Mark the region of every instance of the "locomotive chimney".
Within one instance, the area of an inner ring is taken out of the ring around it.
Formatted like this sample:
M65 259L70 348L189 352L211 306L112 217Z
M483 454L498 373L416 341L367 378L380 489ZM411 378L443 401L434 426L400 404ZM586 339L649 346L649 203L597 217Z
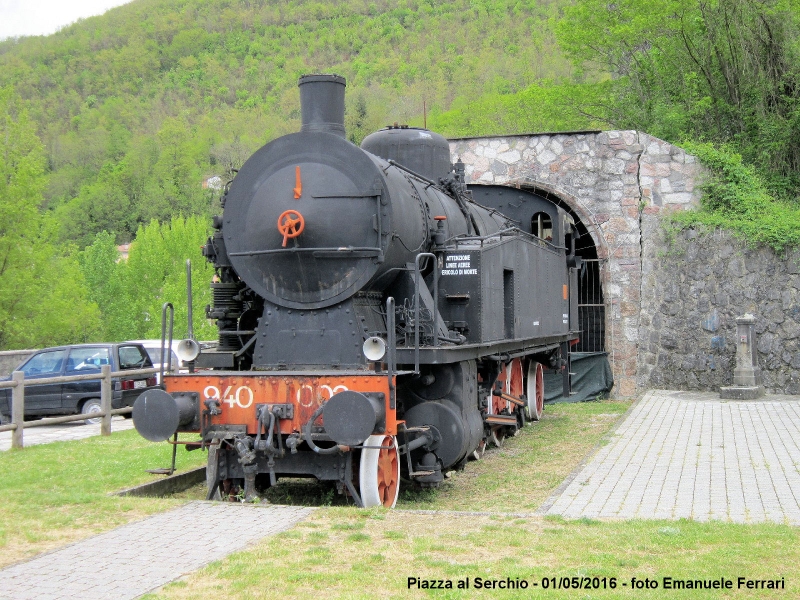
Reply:
M345 106L344 99L346 82L343 77L331 74L316 74L301 76L299 81L302 121L301 132L329 132L345 138L344 115Z

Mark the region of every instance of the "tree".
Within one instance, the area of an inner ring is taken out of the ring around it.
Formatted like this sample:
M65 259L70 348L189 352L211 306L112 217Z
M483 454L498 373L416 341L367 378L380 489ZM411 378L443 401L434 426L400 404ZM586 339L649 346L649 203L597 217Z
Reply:
M640 129L676 143L687 138L734 144L746 160L758 166L773 190L787 197L800 192L800 2L796 0L676 0L646 3L627 0L611 3L601 0L579 0L564 9L565 17L557 27L558 40L579 66L612 74L607 101L603 103L598 115L618 127Z
M175 311L174 337L178 339L187 336L188 318L186 275L186 259L192 260L193 322L194 334L197 339L213 339L217 336L215 326L205 318L205 306L211 303L210 283L214 269L201 255L199 250L208 236L209 222L201 217L174 217L167 223L161 224L154 220L138 229L126 261L120 258L113 234L106 232L97 233L94 243L83 251L82 266L84 276L91 290L91 297L99 306L102 313L103 334L108 341L120 341L128 339L155 339L161 337L162 307L165 302L173 303Z
M20 348L71 342L85 341L95 334L98 314L97 306L85 298L83 278L77 264L75 249L69 245L56 248L54 242L57 226L53 219L39 211L44 185L44 156L41 144L27 115L11 88L0 88L0 138L2 145L0 152L0 214L4 215L0 223L0 348Z

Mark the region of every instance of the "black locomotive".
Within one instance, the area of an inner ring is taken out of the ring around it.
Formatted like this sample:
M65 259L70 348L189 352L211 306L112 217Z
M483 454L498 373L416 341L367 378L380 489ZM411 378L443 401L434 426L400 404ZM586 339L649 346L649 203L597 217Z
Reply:
M223 214L213 220L215 231L202 252L215 265L214 299L206 314L220 326L217 350L198 354L194 373L165 376L166 392L143 393L133 410L136 427L149 440L164 440L177 431L198 431L209 452L209 497L242 493L249 498L281 477L313 477L334 482L361 506L395 505L401 477L429 487L438 484L446 471L459 467L543 413L543 368L562 370L566 392L569 384L568 348L577 338L575 227L569 214L541 198L514 188L465 185L463 163L451 164L448 141L427 129L393 126L367 136L360 149L344 137L344 79L335 75L311 75L300 78L302 130L267 143L244 164L222 198Z

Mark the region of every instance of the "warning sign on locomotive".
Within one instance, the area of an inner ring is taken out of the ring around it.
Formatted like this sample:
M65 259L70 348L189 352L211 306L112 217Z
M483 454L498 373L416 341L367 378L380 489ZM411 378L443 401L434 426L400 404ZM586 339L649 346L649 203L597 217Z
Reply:
M440 275L477 275L478 271L477 268L471 268L471 256L468 254L459 254L455 255L449 255L445 257L445 265Z

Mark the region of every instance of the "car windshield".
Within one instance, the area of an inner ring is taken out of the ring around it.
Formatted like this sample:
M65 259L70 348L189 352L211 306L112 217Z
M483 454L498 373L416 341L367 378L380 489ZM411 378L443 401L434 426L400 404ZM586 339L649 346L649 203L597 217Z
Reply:
M130 346L120 346L118 350L119 362L120 370L144 368L149 368L153 366L149 357L142 346L135 345Z
M67 373L77 372L99 371L102 365L106 365L110 364L109 357L109 349L100 347L88 347L84 348L73 348L70 352L67 362Z

